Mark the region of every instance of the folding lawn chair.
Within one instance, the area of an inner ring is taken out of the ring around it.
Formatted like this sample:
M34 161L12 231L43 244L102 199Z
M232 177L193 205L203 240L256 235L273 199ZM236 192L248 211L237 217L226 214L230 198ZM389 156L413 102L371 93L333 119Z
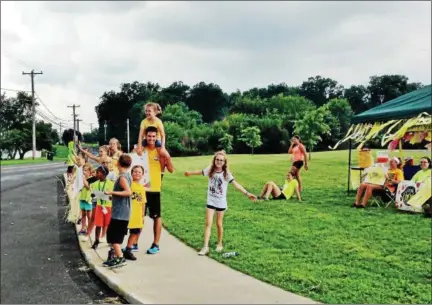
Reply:
M385 188L381 190L374 190L371 197L369 201L369 205L371 206L375 205L378 207L384 206L382 207L386 208L393 204L394 205L395 204L396 190L393 194L387 187L383 187Z

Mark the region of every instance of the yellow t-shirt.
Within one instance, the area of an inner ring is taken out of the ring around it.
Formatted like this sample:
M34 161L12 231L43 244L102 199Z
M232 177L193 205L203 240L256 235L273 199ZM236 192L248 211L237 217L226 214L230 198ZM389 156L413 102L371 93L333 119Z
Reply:
M426 183L428 180L430 183L432 176L432 170L430 169L422 170L422 169L416 173L412 178L411 181L415 182L415 183L419 182L420 183Z
M388 176L390 180L396 180L400 182L400 181L404 180L404 175L402 170L397 168L398 169L389 169L387 173ZM387 188L393 192L396 188L396 186L387 182L386 181L385 185Z
M291 198L294 194L297 186L298 186L298 181L295 179L290 180L292 181L285 180L285 182L282 189L282 192L285 196L287 200Z
M151 123L146 117L141 123L140 128L145 130L147 127L152 126L157 128L158 129L157 134L157 139L161 140L161 134L160 132L163 128L163 124L161 120L159 118L155 117Z
M131 202L131 212L128 227L130 229L134 229L143 228L144 223L143 222L143 213L145 206L146 202L146 198L145 189L143 185L138 182L133 181L131 185L132 196L131 197L132 201Z
M159 158L159 156L156 148L152 149L145 147L145 149L148 153L149 175L150 182L147 191L152 192L161 192L161 186L162 182L161 175L161 168Z
M91 184L90 187L92 190L96 190L104 192L107 191L113 191L114 187L114 182L110 180L106 179L105 181L101 181L99 180ZM106 207L112 207L112 201L110 200L104 200L98 199L97 201L97 205L102 205Z
M68 158L67 165L69 166L73 166L74 164L74 158L75 160L74 153L74 141L70 141L67 146L68 148Z
M87 189L85 186L81 189L80 194L80 201L86 201L87 203L91 203L91 193L92 193L91 189Z

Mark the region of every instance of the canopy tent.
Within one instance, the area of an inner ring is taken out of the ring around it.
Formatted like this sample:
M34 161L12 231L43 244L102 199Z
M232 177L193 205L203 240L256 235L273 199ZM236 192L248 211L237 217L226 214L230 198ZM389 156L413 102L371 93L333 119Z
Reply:
M394 119L399 119L410 118L424 112L431 114L432 112L432 104L431 100L432 90L432 85L429 85L394 99L386 103L373 108L355 116L352 121L352 122L356 124L358 123L384 121Z
M417 90L401 96L386 103L373 108L355 116L352 121L353 123L346 135L331 149L334 149L345 141L349 141L348 183L348 190L349 192L351 167L351 151L353 143L360 143L357 149L360 150L366 141L376 138L379 133L386 132L382 136L381 141L382 147L389 143L389 150L395 149L399 144L399 150L402 151L402 141L408 141L411 143L419 143L424 140L431 142L432 132L431 118L432 110L432 84ZM427 147L431 148L429 143Z

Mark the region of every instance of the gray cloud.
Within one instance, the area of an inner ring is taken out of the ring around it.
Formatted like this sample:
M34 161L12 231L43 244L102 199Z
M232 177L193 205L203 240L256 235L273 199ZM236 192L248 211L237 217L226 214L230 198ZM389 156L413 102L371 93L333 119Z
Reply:
M114 13L116 14L135 9L145 7L145 1L49 1L47 2L42 2L44 7L51 12L58 13L75 14Z
M375 74L400 73L409 76L412 81L431 82L431 33L430 2L226 2L123 2L117 1L95 2L2 2L2 70L2 87L29 89L30 81L20 72L41 68L45 74L36 78L37 92L59 117L71 117L65 105L77 102L87 106L80 110L84 121L96 122L94 107L105 90L117 90L122 82L145 81L159 82L163 87L178 79L192 86L200 81L218 83L224 91L244 90L256 86L265 86L271 83L285 82L291 85L298 85L309 76L320 75L334 78L345 86L367 82L369 77Z

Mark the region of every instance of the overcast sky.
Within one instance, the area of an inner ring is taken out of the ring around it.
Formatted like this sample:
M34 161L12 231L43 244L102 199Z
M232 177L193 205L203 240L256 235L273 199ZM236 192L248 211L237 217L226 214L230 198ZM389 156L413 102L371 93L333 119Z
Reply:
M80 126L82 131L90 130L89 123L98 124L94 108L105 90L117 90L122 82L145 81L159 82L163 87L179 79L190 86L200 81L217 83L224 91L245 90L255 86L266 86L271 83L285 82L290 85L298 85L310 76L320 75L333 78L345 86L368 83L369 76L377 74L405 74L410 80L429 84L431 80L431 2L181 2L2 2L1 7L1 88L30 90L30 77L22 75L22 71L28 72L32 69L42 69L43 74L35 77L35 90L54 115L65 120L71 120L71 110L67 105L78 104L82 106L77 111L85 123Z

